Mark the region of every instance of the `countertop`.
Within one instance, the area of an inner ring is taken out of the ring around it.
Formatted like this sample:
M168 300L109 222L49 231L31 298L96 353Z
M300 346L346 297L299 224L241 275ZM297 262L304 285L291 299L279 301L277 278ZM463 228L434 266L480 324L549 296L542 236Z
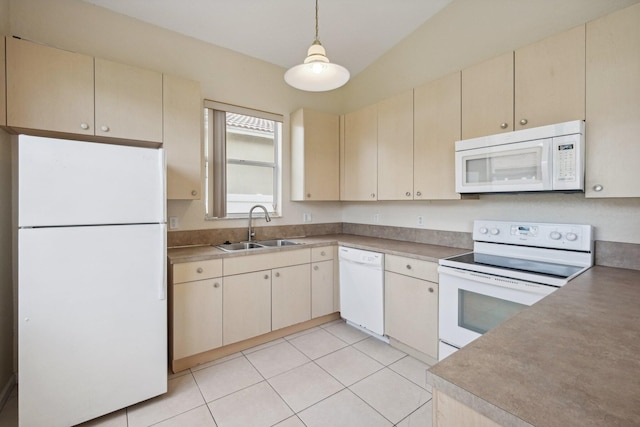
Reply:
M549 296L528 308L428 370L428 382L436 388L504 426L566 427L571 426L640 426L640 271L595 266Z
M395 240L343 234L327 235L299 238L287 238L287 240L303 243L305 245L287 246L283 247L226 252L214 246L206 245L169 248L167 252L169 260L171 264L220 258L225 257L232 257L253 255L263 253L267 251L280 251L293 250L308 247L315 247L336 244L364 250L368 250L436 262L440 259L471 251L468 249L464 249Z

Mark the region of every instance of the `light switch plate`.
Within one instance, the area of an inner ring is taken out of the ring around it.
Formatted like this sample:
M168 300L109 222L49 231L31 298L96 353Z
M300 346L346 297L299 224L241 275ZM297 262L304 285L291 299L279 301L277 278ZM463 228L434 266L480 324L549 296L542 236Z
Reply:
M303 222L311 222L312 220L312 214L310 213L303 213Z
M179 228L179 224L178 217L169 217L169 229L175 229Z

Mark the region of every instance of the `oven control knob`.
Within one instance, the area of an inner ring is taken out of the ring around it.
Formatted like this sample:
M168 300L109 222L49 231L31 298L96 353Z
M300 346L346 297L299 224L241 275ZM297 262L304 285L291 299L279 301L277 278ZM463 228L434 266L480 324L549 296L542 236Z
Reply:
M491 234L494 235L498 235L500 231L498 228L492 228L490 231Z
M574 241L577 240L578 237L577 234L570 232L566 234L566 239L570 241Z
M560 232L554 231L550 233L550 238L554 240L559 240L562 236Z
M488 229L486 227L482 227L479 229L479 233L483 234L487 234L488 233Z

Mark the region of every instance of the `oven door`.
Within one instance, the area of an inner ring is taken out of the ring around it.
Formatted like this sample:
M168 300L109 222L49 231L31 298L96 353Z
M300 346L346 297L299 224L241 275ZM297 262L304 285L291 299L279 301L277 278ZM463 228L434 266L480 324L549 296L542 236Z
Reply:
M456 175L456 192L463 193L506 192L541 191L552 190L551 159L551 148L552 138L485 147L455 152Z
M439 336L440 340L450 345L461 348L524 309L558 289L556 287L465 270L443 266L439 266Z

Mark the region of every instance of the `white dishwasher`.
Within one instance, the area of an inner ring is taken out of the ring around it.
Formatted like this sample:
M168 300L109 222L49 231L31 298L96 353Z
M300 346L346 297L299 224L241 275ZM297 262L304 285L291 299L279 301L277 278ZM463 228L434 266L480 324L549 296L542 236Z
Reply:
M339 247L340 306L341 317L353 325L363 328L371 334L384 340L384 254L345 247Z

